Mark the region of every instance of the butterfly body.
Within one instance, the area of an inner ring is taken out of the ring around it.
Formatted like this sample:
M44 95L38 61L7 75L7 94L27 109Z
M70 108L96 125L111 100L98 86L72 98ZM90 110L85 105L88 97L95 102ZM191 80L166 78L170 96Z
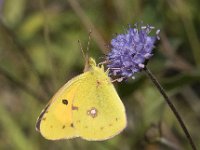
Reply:
M90 69L86 72L80 75L75 77L68 82L55 94L41 114L38 119L36 126L37 130L46 138L52 140L64 139L68 139L76 137L80 137L87 140L97 141L101 140L105 140L110 138L122 131L126 126L126 117L125 110L124 106L119 97L111 81L107 74L104 70L103 66L97 68L95 61L91 58L90 65Z

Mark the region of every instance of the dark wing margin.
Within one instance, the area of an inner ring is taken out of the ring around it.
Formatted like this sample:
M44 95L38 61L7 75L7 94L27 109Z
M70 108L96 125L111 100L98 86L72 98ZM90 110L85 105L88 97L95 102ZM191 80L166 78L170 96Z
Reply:
M43 110L37 120L36 125L36 131L39 131L40 133L40 124L43 117L43 116L46 112L49 107L50 104L48 104Z

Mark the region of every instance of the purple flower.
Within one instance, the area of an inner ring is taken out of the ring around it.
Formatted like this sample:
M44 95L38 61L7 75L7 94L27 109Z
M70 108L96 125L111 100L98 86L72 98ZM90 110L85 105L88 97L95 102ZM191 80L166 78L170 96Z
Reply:
M155 43L157 39L159 39L158 35L160 30L157 30L155 36L150 36L149 33L155 28L149 25L145 26L141 26L135 25L135 27L133 28L129 27L127 33L123 34L118 34L115 38L111 40L111 51L108 53L107 58L108 63L107 66L109 69L110 76L111 75L126 78L133 77L134 73L141 71L145 66L145 63L146 65L148 59L153 55L152 52Z

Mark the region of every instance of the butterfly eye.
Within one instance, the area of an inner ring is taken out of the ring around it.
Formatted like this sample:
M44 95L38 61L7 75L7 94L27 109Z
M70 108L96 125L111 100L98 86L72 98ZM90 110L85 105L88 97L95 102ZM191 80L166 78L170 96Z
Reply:
M67 105L68 104L68 100L64 99L62 101L63 104Z

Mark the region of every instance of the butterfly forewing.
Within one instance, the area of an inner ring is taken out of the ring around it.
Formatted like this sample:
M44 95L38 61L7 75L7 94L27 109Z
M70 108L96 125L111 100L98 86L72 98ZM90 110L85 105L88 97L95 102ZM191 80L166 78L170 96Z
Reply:
M47 106L43 111L38 119L37 124L36 122L36 127L46 139L56 140L65 138L69 139L70 138L77 137L77 134L73 124L72 112L73 106L73 101L78 88L83 78L81 76L77 76L62 87L53 97L50 101L50 102Z

